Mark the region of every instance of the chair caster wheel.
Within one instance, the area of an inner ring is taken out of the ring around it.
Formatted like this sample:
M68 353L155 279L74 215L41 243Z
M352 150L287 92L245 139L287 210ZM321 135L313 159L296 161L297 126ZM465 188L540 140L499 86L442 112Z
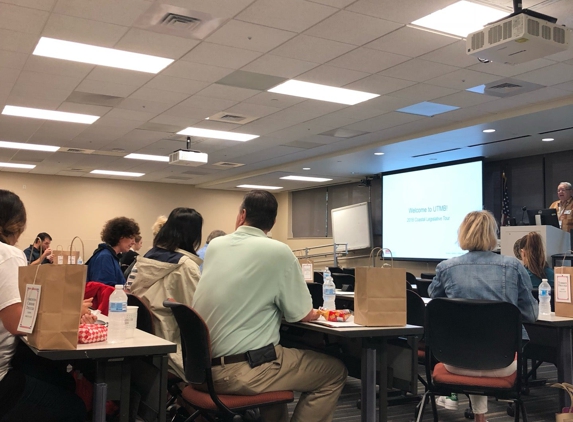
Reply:
M508 406L506 411L508 416L513 417L515 416L515 408L513 404L514 403L508 403Z
M474 415L473 411L469 408L467 408L464 412L464 417L467 419L473 420L474 419Z

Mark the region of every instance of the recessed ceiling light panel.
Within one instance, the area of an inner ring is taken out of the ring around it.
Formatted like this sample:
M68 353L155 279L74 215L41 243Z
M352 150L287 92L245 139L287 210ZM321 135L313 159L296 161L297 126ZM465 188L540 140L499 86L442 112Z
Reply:
M425 101L413 105L395 110L399 112L420 115L430 117L440 114L448 112L454 110L459 109L459 107L436 103Z
M242 185L238 185L237 188L253 189L272 190L282 189L282 187L273 186L255 185L248 184L244 184Z
M312 177L291 175L289 176L282 177L279 179L288 180L300 181L317 182L323 182L330 181L333 179L327 178Z
M466 37L470 33L480 30L487 24L498 20L508 15L505 11L469 1L462 0L415 21L411 23L413 25L433 30L462 37Z
M6 105L1 114L13 116L33 118L58 121L85 124L91 124L98 120L100 116L95 116L82 114L65 112L32 108Z
M114 176L133 177L140 177L146 174L144 173L126 172L118 171L98 170L94 170L89 173L93 174L106 175Z
M34 144L20 143L14 142L0 141L0 148L27 150L37 151L52 152L58 151L60 147L56 146L44 145Z
M555 141L554 140L554 138L543 138L542 141L547 142Z
M169 157L167 156L152 155L146 154L141 154L131 153L127 155L123 158L133 159L164 162L169 162Z
M379 94L375 94L347 89L312 83L293 80L289 80L267 91L270 92L299 97L331 102L349 105L354 105L371 99L379 96Z
M493 129L485 129L481 132L486 133L493 133L497 130Z
M35 165L24 164L14 163L8 163L0 162L0 167L11 168L31 169L33 169L37 166Z
M381 156L385 154L384 152L375 152L374 155L379 156Z
M189 127L177 133L179 135L195 136L204 138L208 138L228 140L243 142L252 140L259 137L259 135L255 135L232 132L205 129Z

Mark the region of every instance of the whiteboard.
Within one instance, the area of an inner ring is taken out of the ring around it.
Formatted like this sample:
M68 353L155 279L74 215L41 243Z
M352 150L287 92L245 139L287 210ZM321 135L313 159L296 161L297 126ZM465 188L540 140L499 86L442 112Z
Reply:
M372 247L371 208L369 202L365 202L331 210L331 215L333 239L334 243L344 244L348 244L348 250L352 250L368 248Z

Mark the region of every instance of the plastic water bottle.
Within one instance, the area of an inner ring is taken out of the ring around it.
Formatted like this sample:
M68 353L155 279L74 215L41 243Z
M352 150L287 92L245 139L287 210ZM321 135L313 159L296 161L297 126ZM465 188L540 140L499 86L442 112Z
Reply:
M551 307L550 303L551 297L551 287L547 279L543 279L538 289L539 295L539 315L551 315Z
M328 268L325 268L323 275L323 308L329 310L336 310L335 301L335 285L332 277L330 272Z
M123 290L124 286L122 285L115 285L115 291L110 295L109 302L108 325L108 343L122 343L125 341L127 328L126 329L127 319L127 296Z

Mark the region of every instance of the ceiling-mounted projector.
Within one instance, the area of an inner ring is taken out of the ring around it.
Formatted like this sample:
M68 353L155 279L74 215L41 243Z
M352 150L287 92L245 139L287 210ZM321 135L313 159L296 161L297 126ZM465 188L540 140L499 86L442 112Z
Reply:
M523 63L567 50L570 46L570 30L566 27L555 24L543 18L544 15L537 14L532 16L535 12L524 10L516 13L509 17L487 25L481 30L469 34L466 40L467 54L472 55L481 60L487 60L500 63L513 64ZM551 20L555 18L546 17Z
M169 164L186 166L190 166L194 167L203 165L208 162L208 154L186 149L182 149L174 152L169 155Z

